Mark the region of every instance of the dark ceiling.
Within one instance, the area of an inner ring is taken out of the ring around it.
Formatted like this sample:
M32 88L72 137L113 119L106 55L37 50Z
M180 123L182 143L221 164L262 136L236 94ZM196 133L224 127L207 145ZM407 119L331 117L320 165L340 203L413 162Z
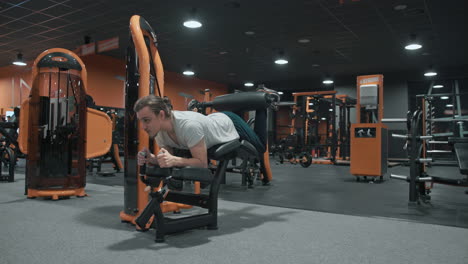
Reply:
M112 0L5 0L0 2L0 66L10 65L18 52L22 52L26 60L31 61L45 49L59 47L73 50L84 42L84 35L90 36L93 42L119 36L121 48L104 54L124 59L129 37L128 26L130 17L135 14L141 15L150 23L158 36L160 52L166 71L180 72L190 63L199 78L228 84L232 87L241 87L246 80L258 83L292 83L297 80L318 80L326 75L335 76L393 72L421 72L431 64L440 69L464 67L468 64L467 18L464 1L420 0L259 0L205 0L201 1L177 0L142 1ZM196 8L203 27L196 29L184 28L182 24L192 8ZM416 34L423 45L422 49L410 52L403 49L411 34ZM286 65L277 65L272 62L282 49L290 62ZM301 38L308 38L310 43L298 43ZM406 5L404 10L395 10L397 5ZM246 35L246 31L254 31L254 35Z

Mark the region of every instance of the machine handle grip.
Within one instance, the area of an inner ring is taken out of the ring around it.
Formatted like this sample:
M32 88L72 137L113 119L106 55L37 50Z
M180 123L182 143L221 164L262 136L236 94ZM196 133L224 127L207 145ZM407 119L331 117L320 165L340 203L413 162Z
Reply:
M142 165L139 168L139 175L141 176L145 176L146 174L146 163ZM138 154L139 155L146 158L147 157L147 153L142 151L138 152Z

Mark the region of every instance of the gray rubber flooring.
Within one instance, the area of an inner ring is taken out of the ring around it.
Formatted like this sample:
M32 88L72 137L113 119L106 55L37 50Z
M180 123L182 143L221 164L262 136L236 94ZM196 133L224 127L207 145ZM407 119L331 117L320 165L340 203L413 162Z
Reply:
M355 177L350 174L348 166L340 166L312 164L309 168L304 168L298 165L272 163L273 180L270 186L262 186L260 182L256 182L254 190L241 185L240 174L228 173L220 194L220 197L226 200L238 202L333 213L359 216L392 218L417 222L468 228L468 196L465 192L467 188L436 184L432 190L430 203L414 206L409 204L409 187L407 182L388 178L390 173L405 175L409 175L409 167L399 166L389 168L383 182L357 181ZM100 176L95 173L89 173L87 182L115 186L123 186L123 173L117 173L113 176L107 177ZM429 175L457 178L467 177L460 174L457 167L440 166L429 168ZM111 171L110 164L106 164L104 170Z
M221 198L219 202L219 229L214 231L198 229L168 236L165 244L154 244L154 231L137 232L133 226L120 222L119 215L123 205L123 187L88 183L86 189L88 197L59 200L26 199L24 195L24 175L19 173L14 183L0 183L0 264L28 263L37 264L64 263L80 264L153 263L242 263L246 264L269 263L273 264L296 263L331 263L361 263L384 264L419 263L423 264L434 263L468 264L468 229L438 225L424 224L393 219L328 213L229 201ZM269 191L258 188L240 193L257 193L257 198L262 195L273 196L281 189L276 182ZM385 185L361 185L356 186L376 187ZM194 211L182 211L183 216ZM226 189L237 189L229 184ZM326 201L328 195L324 193L323 197Z

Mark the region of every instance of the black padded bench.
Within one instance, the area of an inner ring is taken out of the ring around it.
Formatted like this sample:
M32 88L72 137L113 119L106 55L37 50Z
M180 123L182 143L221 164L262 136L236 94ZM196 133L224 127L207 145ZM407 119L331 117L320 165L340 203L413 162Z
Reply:
M196 228L205 227L212 230L217 228L218 194L221 181L224 176L229 160L237 157L241 155L256 155L257 153L254 147L248 142L244 141L235 140L208 149L208 158L219 161L219 163L214 173L209 168L196 168L192 167L178 168L168 168L152 167L146 169L146 177L142 177L142 181L149 186L154 187L158 187L163 181L163 187L158 191L150 193L151 200L140 215L135 221L138 226L142 230L147 230L146 226L154 214L155 218L151 225L156 231L155 242L163 242L166 234L173 233ZM208 209L207 213L174 219L165 218L161 208L161 203L166 201L185 204ZM210 183L209 194L197 194L179 191L168 190L167 183L171 179L190 181L198 181L202 183Z

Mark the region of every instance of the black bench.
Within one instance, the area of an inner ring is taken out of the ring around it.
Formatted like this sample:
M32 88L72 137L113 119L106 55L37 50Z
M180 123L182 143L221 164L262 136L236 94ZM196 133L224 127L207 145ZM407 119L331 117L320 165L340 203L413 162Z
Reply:
M136 220L135 222L141 230L147 230L146 226L154 214L154 220L150 226L156 230L155 242L163 242L166 234L168 234L201 227L206 227L211 230L217 229L218 194L221 181L224 176L229 160L241 156L257 155L255 148L249 143L245 141L234 140L208 149L208 158L219 161L219 164L214 172L207 168L196 168L192 167L178 168L169 168L151 167L146 169L146 177L142 176L142 181L152 189L160 186L161 181L163 183L162 187L157 191L150 193L151 200ZM207 213L174 219L165 218L160 205L165 201L185 204L208 209ZM168 183L171 179L187 181L198 181L202 183L208 183L210 187L208 194L197 194L179 191L169 190Z

